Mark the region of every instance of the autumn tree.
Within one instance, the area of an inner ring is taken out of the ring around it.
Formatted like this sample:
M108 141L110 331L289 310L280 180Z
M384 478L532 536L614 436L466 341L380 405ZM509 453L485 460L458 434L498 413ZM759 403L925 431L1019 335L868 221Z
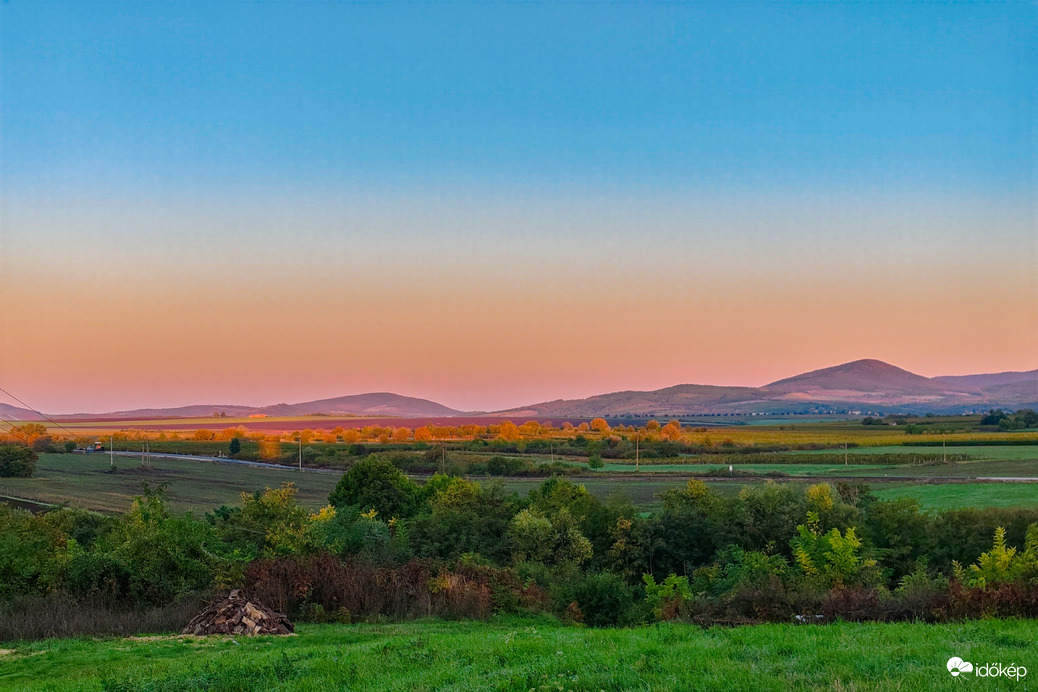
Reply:
M681 426L679 421L675 420L672 420L660 429L660 437L665 440L678 440L681 436Z
M590 426L592 430L598 432L605 433L609 432L611 428L607 422L602 418L594 418L591 422Z
M31 448L40 439L46 436L48 430L46 426L40 423L26 423L19 426L13 426L13 431L19 441L22 441Z
M508 441L517 441L520 437L520 429L511 421L506 421L501 424L498 436L501 439Z

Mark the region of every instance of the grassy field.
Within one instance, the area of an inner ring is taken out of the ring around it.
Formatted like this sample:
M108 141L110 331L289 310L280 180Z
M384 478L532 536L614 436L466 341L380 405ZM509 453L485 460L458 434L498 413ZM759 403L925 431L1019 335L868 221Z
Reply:
M1038 445L949 445L945 447L940 445L924 446L902 446L898 445L851 448L847 450L850 455L865 454L932 454L939 455L946 453L950 455L957 454L967 454L972 458L998 460L1029 460L1038 461ZM800 454L831 454L835 452L842 453L842 449L801 451Z
M99 511L122 511L128 508L134 495L140 494L143 482L153 486L168 482L166 493L174 508L202 513L224 504L238 503L241 492L252 492L291 481L299 488L300 501L313 509L325 504L340 475L333 473L300 473L290 468L272 469L165 458L153 459L153 469L142 469L138 458L116 457L117 473L109 473L109 461L106 455L79 455L41 454L35 477L28 479L11 478L0 479L0 495L55 504L65 503ZM761 478L712 483L712 487L725 494L737 493L744 485L765 482L767 473L778 472L793 478L856 476L920 476L974 478L978 476L1038 476L1038 461L1009 459L929 465L876 466L872 465L741 464L738 470L761 474ZM972 506L1038 506L1038 484L992 484L916 485L876 483L873 488L880 497L916 496L926 509ZM660 475L620 477L577 477L572 479L603 499L616 492L627 496L644 509L659 507L658 493L684 485L685 480L677 474L713 472L725 476L728 466L693 464L643 466ZM544 478L506 479L505 488L523 495L544 482ZM607 464L601 472L617 475L634 470L632 466Z
M102 511L124 511L130 506L133 496L140 494L142 481L154 487L163 482L168 483L167 496L175 509L204 512L224 504L234 504L240 501L240 493L278 486L285 481L292 481L299 489L299 498L304 505L315 508L326 504L328 496L338 480L340 474L300 472L287 468L283 470L161 458L153 459L153 469L142 469L138 458L116 457L117 473L109 473L109 459L107 455L87 455L41 454L35 476L31 478L0 478L0 495L30 499L53 504L68 503L75 506Z
M859 464L854 465L832 464L735 464L736 472L760 474L779 473L794 476L827 475L861 475L891 473L897 472L906 475L912 475L911 469L920 468L920 465L881 465ZM728 464L654 464L641 466L639 473L668 473L729 475ZM633 464L608 463L596 472L601 473L634 473L636 469Z
M1038 484L977 483L973 484L911 485L898 485L891 487L874 486L872 491L879 497L886 499L897 497L911 497L919 500L921 508L928 510L943 510L955 508L970 507L984 508L989 507L1009 508L1014 507L1038 508Z
M1038 623L1031 621L980 621L948 625L902 624L769 625L704 629L689 625L661 625L641 628L592 630L560 626L549 621L510 620L490 622L424 622L384 625L300 625L297 636L245 638L213 637L203 639L171 637L51 640L8 647L0 657L0 690L117 690L121 692L152 690L517 690L957 690L978 685L984 689L1028 689L1027 679L981 678L974 672L952 677L945 667L949 657L958 656L978 666L989 663L1027 667L1029 678L1038 675L1038 657L1032 643L1038 635Z

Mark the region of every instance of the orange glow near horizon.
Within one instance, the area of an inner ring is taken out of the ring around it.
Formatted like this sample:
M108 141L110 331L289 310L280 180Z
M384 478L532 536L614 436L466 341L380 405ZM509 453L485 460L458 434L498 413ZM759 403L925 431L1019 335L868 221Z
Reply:
M322 244L301 242L289 255L290 234L258 235L254 241L207 246L194 236L177 243L116 243L112 232L88 247L22 240L18 262L6 257L0 282L0 378L2 385L42 410L57 414L206 403L259 405L302 401L373 391L390 391L434 400L460 410L492 410L626 389L653 389L682 383L754 385L859 358L877 358L926 376L1038 368L1038 300L1034 277L1035 249L1025 238L1019 248L950 240L920 228L914 241L889 232L863 244L850 231L835 239L825 224L778 236L743 227L723 235L683 235L676 221L667 221L646 240L616 235L554 238L548 233L481 238L477 235L388 236L368 244L326 238Z

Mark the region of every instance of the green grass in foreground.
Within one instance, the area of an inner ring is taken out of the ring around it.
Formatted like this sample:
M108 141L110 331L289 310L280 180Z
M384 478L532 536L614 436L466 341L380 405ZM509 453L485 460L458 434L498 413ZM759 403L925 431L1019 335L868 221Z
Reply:
M1038 633L1038 622L1013 620L968 622L948 625L902 624L769 625L702 630L692 625L662 625L628 629L593 630L559 626L548 621L430 622L384 625L302 625L295 637L223 638L196 639L171 637L51 640L9 647L13 650L0 656L0 690L17 690L267 690L739 690L957 690L978 685L985 689L1028 689L1027 678L1038 676L1038 654L1032 644ZM1029 668L1023 680L950 675L944 666L953 655L979 665L992 662Z
M888 499L896 497L911 497L917 499L924 510L943 510L966 507L1033 508L1038 507L1038 484L975 483L969 484L914 485L899 485L891 487L873 486L872 490L879 498Z
M168 483L167 496L174 509L204 512L224 504L240 503L240 493L275 487L286 481L294 482L299 489L299 500L303 505L314 508L324 505L340 476L334 473L301 473L292 469L270 469L228 464L158 458L153 459L153 470L140 469L140 459L116 456L117 473L107 473L110 464L108 455L54 454L41 454L34 478L0 478L0 495L30 499L55 504L68 503L73 506L100 511L124 511L128 509L134 496L141 494L141 483L145 482L154 487L163 482Z

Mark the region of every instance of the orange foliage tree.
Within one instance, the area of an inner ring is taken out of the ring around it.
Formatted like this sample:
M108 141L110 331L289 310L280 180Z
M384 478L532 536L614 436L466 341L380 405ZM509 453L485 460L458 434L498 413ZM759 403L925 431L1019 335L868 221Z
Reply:
M519 428L511 421L506 421L501 424L498 436L501 439L509 441L517 441L521 436Z

